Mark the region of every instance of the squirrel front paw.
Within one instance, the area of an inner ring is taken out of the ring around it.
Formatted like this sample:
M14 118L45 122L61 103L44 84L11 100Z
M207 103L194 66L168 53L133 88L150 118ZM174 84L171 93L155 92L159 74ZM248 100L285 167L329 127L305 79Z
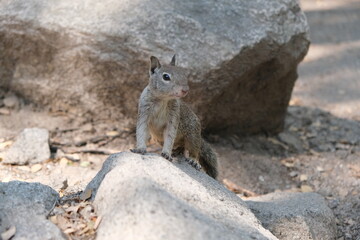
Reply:
M173 159L170 154L162 152L161 155L163 157L171 162L173 161Z
M188 158L185 158L186 163L187 162L193 167L197 170L200 171L202 167L201 166L200 164L192 159Z
M133 149L130 149L131 152L141 154L143 155L147 152L146 149L142 148L137 148Z

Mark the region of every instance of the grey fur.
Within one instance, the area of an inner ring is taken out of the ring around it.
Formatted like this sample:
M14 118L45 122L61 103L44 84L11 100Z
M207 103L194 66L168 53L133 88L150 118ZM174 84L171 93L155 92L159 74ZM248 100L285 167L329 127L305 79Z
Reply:
M171 161L173 152L177 155L185 155L185 151L189 151L189 157L188 162L197 169L200 169L200 164L211 177L216 178L218 174L218 164L216 155L209 145L201 138L201 125L199 119L186 103L179 99L187 95L189 89L186 69L175 66L176 56L174 55L169 65L161 65L158 59L152 55L151 59L149 84L143 91L140 97L139 103L137 129L136 128L137 147L131 151L142 154L146 153L147 143L151 136L153 139L163 145L162 156Z

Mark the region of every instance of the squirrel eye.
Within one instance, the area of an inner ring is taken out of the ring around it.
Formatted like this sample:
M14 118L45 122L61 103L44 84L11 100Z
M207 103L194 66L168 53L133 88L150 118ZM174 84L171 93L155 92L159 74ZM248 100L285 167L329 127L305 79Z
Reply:
M170 81L170 77L169 74L165 73L163 75L163 80L168 81Z

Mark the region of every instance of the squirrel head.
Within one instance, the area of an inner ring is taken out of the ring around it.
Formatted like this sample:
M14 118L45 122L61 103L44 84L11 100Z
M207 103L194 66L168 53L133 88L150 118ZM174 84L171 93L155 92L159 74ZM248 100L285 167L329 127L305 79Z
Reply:
M189 91L187 72L187 70L181 67L175 66L176 59L176 55L174 55L170 63L171 64L167 64L161 65L157 57L151 56L150 59L150 68L149 75L150 73L149 83L150 89L153 94L157 97L167 99L181 98L186 96Z

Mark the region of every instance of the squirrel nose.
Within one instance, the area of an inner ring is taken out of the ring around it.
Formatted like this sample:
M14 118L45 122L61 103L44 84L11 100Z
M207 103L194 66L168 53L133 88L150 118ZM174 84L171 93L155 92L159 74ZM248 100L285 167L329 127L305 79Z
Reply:
M189 91L189 87L187 86L183 86L185 87L182 87L181 91L183 94L187 94Z

